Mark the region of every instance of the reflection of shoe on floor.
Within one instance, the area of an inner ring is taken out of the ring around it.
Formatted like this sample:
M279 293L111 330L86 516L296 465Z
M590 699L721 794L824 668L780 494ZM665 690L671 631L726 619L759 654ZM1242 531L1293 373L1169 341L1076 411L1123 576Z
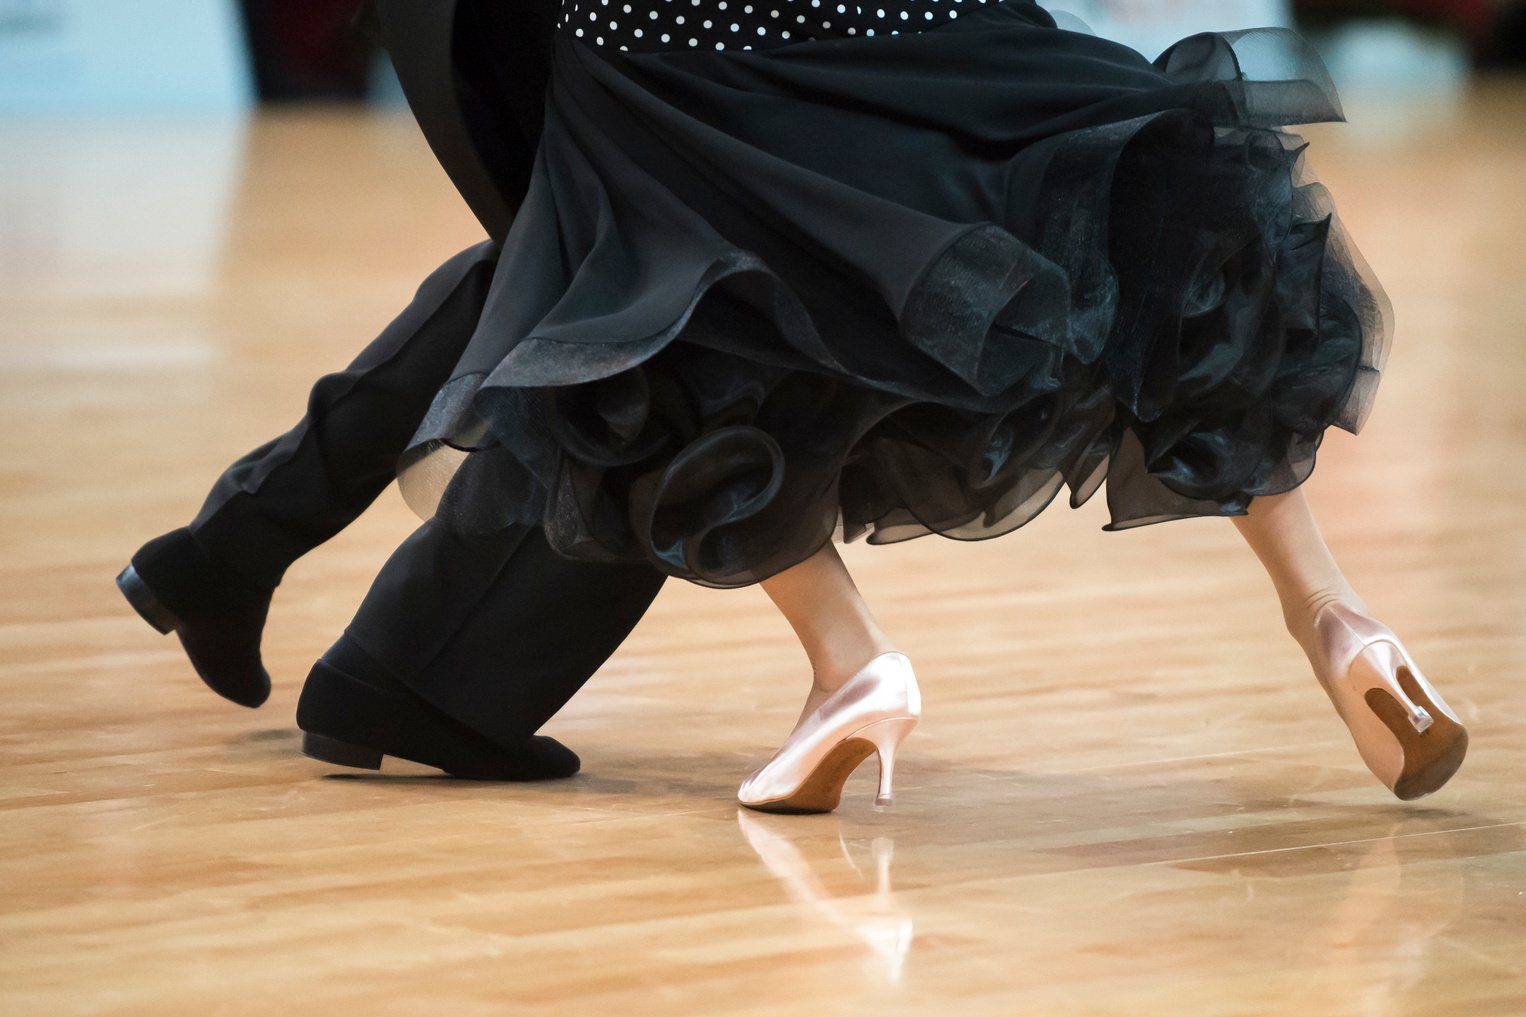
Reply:
M1306 956L1320 962L1301 965L1303 974L1283 1000L1278 1012L1291 1014L1308 1012L1373 1014L1393 1012L1393 1000L1415 993L1417 986L1434 978L1434 956L1448 928L1462 917L1470 905L1461 867L1446 844L1453 832L1444 825L1411 817L1390 825L1385 835L1373 839L1354 861L1348 853L1359 849L1357 844L1331 846L1328 861L1343 861L1344 886L1331 882L1318 914L1305 916L1293 962ZM1423 890L1403 886L1407 871L1418 874ZM1361 978L1349 978L1350 971L1361 971ZM1340 964L1325 963L1338 956ZM1424 863L1407 869L1408 862Z
M899 983L914 935L914 920L897 906L891 888L890 869L893 858L893 841L885 836L872 841L875 865L875 889L866 907L859 907L862 897L840 900L824 887L815 869L796 845L793 825L789 837L767 820L744 811L737 811L738 824L747 842L774 877L778 879L791 899L810 906L836 924L849 929L869 946L884 968L883 975L892 984ZM863 876L838 832L837 845L844 859L857 875ZM821 837L820 830L799 836Z
M260 641L272 594L213 563L188 531L182 527L144 544L117 578L118 588L141 617L162 633L175 632L195 670L209 688L225 698L253 709L268 699L272 684L261 660Z
M551 737L533 736L517 747L505 747L443 713L416 695L345 637L312 668L299 700L296 722L304 732L303 754L336 765L378 770L385 755L437 768L456 777L487 780L528 781L569 777L578 772L581 763L576 754Z

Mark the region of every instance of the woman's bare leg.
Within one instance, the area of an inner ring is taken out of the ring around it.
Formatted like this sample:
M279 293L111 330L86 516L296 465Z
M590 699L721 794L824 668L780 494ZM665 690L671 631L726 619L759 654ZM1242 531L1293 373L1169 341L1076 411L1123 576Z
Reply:
M1282 494L1252 498L1247 515L1231 518L1270 576L1280 600L1287 629L1312 658L1312 621L1318 609L1333 601L1340 601L1365 614L1366 606L1345 578L1326 545L1300 487Z
M801 717L806 716L873 657L895 648L873 617L855 585L834 544L828 543L810 558L761 582L763 589L790 624L806 652L812 668L813 683Z

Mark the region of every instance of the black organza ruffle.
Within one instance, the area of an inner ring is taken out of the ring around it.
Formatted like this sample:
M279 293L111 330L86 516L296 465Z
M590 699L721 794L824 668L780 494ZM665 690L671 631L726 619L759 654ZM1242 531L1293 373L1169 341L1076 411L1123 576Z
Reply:
M1328 425L1357 432L1371 404L1392 326L1386 299L1303 164L1304 141L1286 125L1344 119L1323 65L1299 35L1279 28L1189 36L1151 62L1127 47L1055 25L1037 5L1009 0L916 35L805 41L758 52L598 52L557 33L538 160L471 345L404 459L402 487L414 509L468 530L541 522L554 548L578 558L640 561L707 586L745 586L803 560L835 534L883 543L932 533L977 540L1021 527L1067 486L1074 507L1106 485L1111 530L1189 516L1241 514L1252 498L1294 488L1308 476Z

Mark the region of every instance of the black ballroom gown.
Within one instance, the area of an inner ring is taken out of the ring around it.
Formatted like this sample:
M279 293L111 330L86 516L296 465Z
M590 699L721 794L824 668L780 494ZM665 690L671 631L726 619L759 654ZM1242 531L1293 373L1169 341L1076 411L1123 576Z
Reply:
M1370 408L1392 331L1392 308L1303 160L1306 143L1289 125L1344 120L1334 87L1311 45L1290 29L1262 28L1187 36L1155 58L1056 21L1031 0L895 0L855 5L822 0L564 0L541 54L547 79L525 185L474 337L405 455L399 481L414 510L468 532L539 523L555 551L574 558L641 563L709 587L746 586L803 560L831 539L992 538L1027 523L1064 490L1074 508L1105 487L1111 530L1194 516L1243 514L1253 497L1288 491L1308 478L1326 427L1358 432Z

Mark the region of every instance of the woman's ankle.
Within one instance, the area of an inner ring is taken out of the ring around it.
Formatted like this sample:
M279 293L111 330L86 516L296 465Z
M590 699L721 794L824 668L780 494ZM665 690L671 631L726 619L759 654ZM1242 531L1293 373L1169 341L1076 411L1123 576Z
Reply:
M812 692L831 694L857 674L873 657L895 650L894 644L885 634L877 629L834 638L808 651L812 672Z
M1284 621L1288 631L1304 650L1306 655L1310 655L1314 646L1314 621L1320 611L1330 604L1339 602L1360 613L1367 614L1367 606L1361 597L1348 585L1341 584L1308 592L1292 602L1283 604Z

